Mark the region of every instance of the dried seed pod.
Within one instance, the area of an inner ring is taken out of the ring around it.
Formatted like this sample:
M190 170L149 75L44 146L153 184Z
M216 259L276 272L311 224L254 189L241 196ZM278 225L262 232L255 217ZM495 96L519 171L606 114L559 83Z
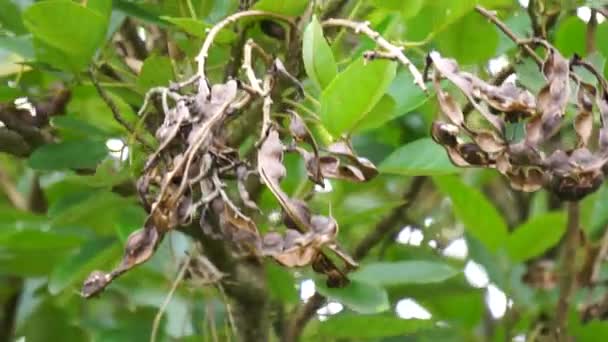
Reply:
M522 191L536 191L543 186L564 200L578 200L598 189L604 178L604 170L608 171L608 130L605 123L608 118L608 95L605 89L608 83L589 63L574 58L572 63L578 63L591 70L596 77L601 88L599 92L594 86L573 77L578 83L578 112L574 120L574 129L577 135L577 148L573 150L566 148L547 153L543 150L545 143L559 132L569 99L570 91L570 63L547 43L543 42L548 51L542 70L547 82L534 99L530 92L511 83L504 83L498 87L488 84L471 74L461 71L454 60L441 58L436 52L430 55L435 72L434 83L441 112L450 120L450 124L439 121L434 122L431 129L431 135L435 141L443 146L454 164L461 167L479 166L495 168L509 179L512 187ZM441 88L439 80L442 75L456 86L494 129L489 131L471 127L461 118L459 106L446 91ZM501 112L509 122L525 120L525 137L519 141L511 141L506 137L500 117ZM592 153L588 148L589 140L593 132L593 113L595 103L600 114L600 122L598 152ZM466 134L471 142L461 143L460 134ZM488 113L484 105L493 109L497 115Z

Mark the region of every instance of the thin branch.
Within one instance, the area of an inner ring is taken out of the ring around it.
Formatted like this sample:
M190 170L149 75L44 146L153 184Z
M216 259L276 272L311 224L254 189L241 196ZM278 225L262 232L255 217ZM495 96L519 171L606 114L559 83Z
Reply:
M608 254L608 226L604 232L601 242L599 251L595 258L592 270L589 281L592 287L599 281L601 266L604 260Z
M357 261L367 256L371 249L379 243L394 227L398 223L404 212L408 210L410 206L414 203L415 199L419 194L426 179L425 177L415 177L412 182L407 192L403 196L404 204L392 210L392 212L376 226L374 230L367 234L359 243L355 248L353 256Z
M522 47L527 54L533 58L538 65L542 65L543 61L541 57L535 52L529 44L531 42L528 40L522 40L511 30L504 23L500 21L494 13L488 10L481 6L477 5L475 8L478 13L485 17L489 20L514 42Z
M99 95L109 108L111 111L115 120L124 127L129 132L147 149L154 152L154 149L148 142L138 135L132 125L121 115L119 110L116 104L110 97L107 93L100 85L94 74L93 70L90 69L88 72L91 80L96 90Z
M576 288L576 277L577 273L576 264L576 253L579 242L579 234L580 206L578 202L568 202L568 220L566 234L563 241L561 259L559 296L556 313L555 323L558 336L565 338L568 336L567 328L567 324L571 300Z
M597 19L597 12L595 9L591 9L591 16L587 25L586 36L586 51L588 55L596 51L597 47L596 46L596 35L598 22Z
M10 180L8 175L6 174L2 168L0 168L0 187L13 205L17 209L25 211L29 209L28 204L26 199L17 189L14 183Z
M376 31L370 28L369 22L359 22L343 19L328 19L322 23L322 26L327 27L343 27L348 28L359 34L363 34L375 41L377 45L386 51L383 52L383 56L390 56L395 59L408 68L414 78L414 82L424 91L427 91L422 75L416 67L404 54L401 47L399 47L389 42Z
M386 235L390 233L399 222L404 212L414 203L415 199L419 194L426 179L425 177L415 177L410 186L403 196L405 203L396 208L367 235L357 245L354 250L353 257L356 260L360 260L368 255L372 248L378 244ZM317 310L320 309L325 302L325 297L316 292L304 305L294 309L288 324L282 337L283 342L297 341L304 329L306 325L314 316Z
M293 20L289 17L269 12L254 10L239 12L227 17L215 25L209 30L202 47L196 58L198 65L198 70L196 76L202 80L206 80L205 67L209 51L218 33L227 26L243 18L250 17L269 17L284 21L293 26ZM201 84L205 84L205 82L201 82Z
M174 294L185 275L187 270L190 263L191 258L189 255L184 262L171 286L170 290L167 294L154 319L151 333L150 342L155 342L157 337L158 330L162 317Z
M302 333L306 325L315 315L317 311L325 302L325 298L316 291L313 296L309 298L307 302L303 306L299 306L292 315L293 318L289 320L288 325L284 330L284 333L281 338L281 342L292 342L297 341L299 337Z
M527 10L529 18L530 18L532 29L533 27L533 36L541 38L545 38L544 31L544 30L539 20L538 16L536 12L537 6L537 0L530 0L528 4Z

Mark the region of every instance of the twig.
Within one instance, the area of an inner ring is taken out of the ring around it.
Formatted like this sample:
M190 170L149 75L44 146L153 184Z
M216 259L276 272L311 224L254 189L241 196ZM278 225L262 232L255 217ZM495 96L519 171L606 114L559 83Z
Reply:
M115 102L111 99L107 93L100 85L94 74L93 70L89 69L88 72L91 80L96 90L99 95L109 108L111 111L115 120L125 128L129 132L147 149L154 152L154 148L145 140L141 136L137 135L135 130L131 124L122 117Z
M371 249L381 241L385 235L389 233L402 216L404 211L406 211L413 203L418 194L421 190L426 178L424 177L415 177L412 182L409 189L403 196L404 204L392 210L392 212L376 226L374 230L367 234L359 243L354 250L353 256L357 261L367 256Z
M544 31L544 30L540 22L536 12L537 4L537 0L530 0L528 4L527 10L529 18L530 18L532 29L533 27L533 36L541 38L545 38Z
M514 42L522 47L527 54L533 58L538 65L542 65L543 61L542 58L528 45L532 42L528 40L522 40L502 22L497 18L495 14L481 6L477 5L475 8L478 13L485 17L489 20L496 26Z
M355 33L359 34L362 33L375 41L378 46L385 50L382 56L390 56L398 60L402 64L407 67L414 78L414 82L424 91L427 91L422 75L416 67L403 53L402 48L390 43L377 32L371 29L368 22L359 22L343 19L328 19L322 23L322 26L327 27L344 27L352 29Z
M228 25L246 17L269 17L281 20L286 22L293 26L294 23L292 19L288 17L274 13L256 10L250 10L237 13L227 17L215 25L209 30L202 47L196 58L198 65L198 69L196 77L200 77L201 80L206 80L205 70L205 66L209 50L219 32ZM205 84L203 81L201 84Z
M426 179L425 177L415 177L403 197L405 203L392 211L388 216L377 225L375 229L366 236L357 245L354 250L353 257L356 260L360 260L369 254L372 248L380 242L386 234L388 234L399 221L404 211L410 207L419 193ZM282 337L283 342L297 341L298 337L300 336L306 325L314 316L316 312L325 302L325 297L316 292L304 305L294 309L288 324Z
M597 12L595 9L591 9L591 16L587 25L586 36L586 51L588 55L596 51L596 34L598 22L597 19Z
M154 319L151 333L150 342L155 342L160 324L160 322L164 312L169 304L178 286L183 279L190 263L191 258L189 255L184 262L177 275L172 285L170 290L167 294L161 306Z
M302 306L298 307L293 314L293 318L289 320L288 326L284 329L284 333L281 338L281 342L290 342L297 341L309 320L313 318L317 311L325 302L325 298L316 291L313 296L309 298L307 302Z
M250 86L256 94L260 96L264 96L264 93L262 89L260 84L260 80L256 76L253 68L252 61L252 51L255 44L250 38L245 44L243 51L243 63L242 67L244 70L250 84Z
M14 184L10 180L8 176L1 167L0 170L0 187L13 205L17 209L25 211L29 209L27 201L23 195L18 191Z
M604 232L601 242L599 251L595 258L592 270L589 281L592 287L598 282L602 263L608 254L608 226Z
M555 323L557 335L566 338L567 336L567 323L571 300L576 288L576 253L579 242L579 227L580 207L578 202L568 202L568 217L567 230L563 242L561 260L561 268L559 296Z

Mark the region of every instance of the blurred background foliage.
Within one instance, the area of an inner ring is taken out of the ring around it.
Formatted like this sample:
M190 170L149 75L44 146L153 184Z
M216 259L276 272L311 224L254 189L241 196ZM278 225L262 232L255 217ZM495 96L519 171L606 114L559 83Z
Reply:
M147 153L115 118L94 87L85 70L93 64L101 71L100 81L131 125L138 127L136 113L147 89L190 76L206 29L244 5L234 0L131 1L127 0L0 0L0 102L5 113L11 105L36 115L43 141L27 141L18 150L7 136L0 140L0 275L0 341L147 341L186 252L194 250L193 241L181 233L172 231L152 260L116 281L100 298L86 301L79 296L80 283L92 269L108 269L119 261L127 235L142 225L147 213L139 204L133 186ZM565 231L565 209L544 191L528 194L514 192L497 172L456 169L429 136L430 125L438 110L436 100L418 89L406 69L370 74L363 71L360 57L374 42L340 30L328 29L329 51L317 32L303 38L304 58L317 65L301 75L308 93L322 103L320 109L310 100L294 104L300 112L318 112L331 134L351 133L356 151L379 165L381 175L364 185L335 181L315 190L311 206L331 213L340 222L340 243L363 259L361 269L352 275L353 284L344 289L329 289L308 269L286 270L268 261L265 268L271 305L272 340L278 340L289 319L317 291L328 298L304 328L302 341L542 341L544 324L553 316L558 293L555 284L556 247ZM522 56L516 45L473 9L478 4L495 11L511 30L524 38L535 34L533 20L544 20L547 38L568 58L577 53L604 71L608 52L608 23L605 19L607 0L350 0L317 0L312 10L319 18L340 17L367 21L388 40L405 48L406 55L422 70L427 53L435 49L486 79L513 65L518 83L537 91L545 80L534 64ZM158 341L237 341L230 323L230 306L220 288L189 279L179 285L159 323ZM608 219L608 188L604 187L581 202L585 245L579 249L580 266L602 239ZM606 269L602 268L598 287L576 291L569 324L577 342L608 340L608 324L596 320L582 324L579 311L587 304L605 296ZM208 59L209 76L216 81L222 80L241 31L223 30ZM277 55L285 56L281 25L252 21L246 35ZM297 17L311 11L308 0L259 0L252 7ZM292 195L308 192L304 168L298 158L287 158L290 172L282 187ZM278 205L266 190L257 200L266 215L277 215ZM384 233L372 245L360 246L375 230ZM72 95L54 112L52 106L65 90ZM3 135L9 122L4 112L0 128ZM254 139L246 139L242 149L249 149ZM338 111L326 108L339 100ZM590 21L595 33L589 41Z

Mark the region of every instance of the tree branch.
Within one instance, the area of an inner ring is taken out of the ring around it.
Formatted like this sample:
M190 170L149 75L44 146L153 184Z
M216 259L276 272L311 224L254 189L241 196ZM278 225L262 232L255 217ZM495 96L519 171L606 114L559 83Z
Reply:
M579 231L580 207L578 202L568 202L568 220L566 234L562 243L561 268L560 283L559 292L560 294L556 310L556 315L555 322L557 335L567 341L568 332L567 331L567 323L569 312L571 299L576 289L576 278L577 274L576 263L576 253L579 243Z
M596 51L596 34L598 22L597 19L597 12L595 9L591 9L591 16L587 24L586 37L586 51L588 55Z
M410 186L403 196L404 204L396 208L369 233L357 244L354 250L353 257L357 261L362 259L367 256L372 249L380 242L381 242L386 234L389 234L400 221L403 214L414 202L426 180L426 177L414 177ZM314 316L318 309L320 309L325 302L325 298L316 291L315 294L303 305L296 308L289 317L291 317L282 337L282 342L288 342L297 341L302 333L306 325Z
M149 144L145 139L139 135L131 124L121 115L119 110L116 104L110 97L106 91L102 88L94 74L93 70L88 70L89 76L98 94L101 98L106 104L111 111L115 120L126 129L129 133L133 134L137 141L145 148L150 151L155 151L154 147Z
M325 27L343 27L351 29L358 34L360 33L365 35L376 42L379 47L385 50L383 52L385 57L389 57L398 61L403 65L408 68L414 78L414 82L424 91L427 91L422 75L416 67L403 53L402 48L394 45L389 42L377 32L371 29L368 22L356 22L345 19L328 19L321 24Z

